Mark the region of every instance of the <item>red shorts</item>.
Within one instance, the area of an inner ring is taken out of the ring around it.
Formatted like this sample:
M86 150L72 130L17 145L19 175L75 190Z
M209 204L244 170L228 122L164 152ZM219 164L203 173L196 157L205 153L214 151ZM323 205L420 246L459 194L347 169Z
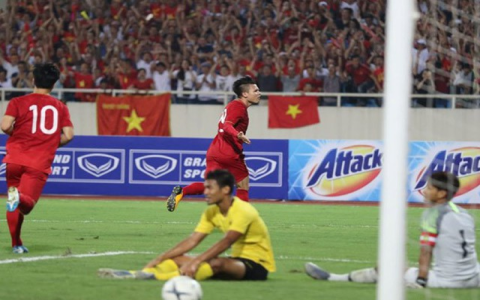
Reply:
M8 187L12 186L17 187L19 192L24 195L31 199L36 203L40 197L42 191L48 177L48 174L32 168L16 164L7 163L6 168L6 179ZM22 213L27 214L30 212L22 211Z
M205 176L211 171L219 169L225 169L232 173L237 183L242 181L244 179L249 176L248 170L245 161L243 157L235 159L230 158L212 157L206 156L207 161L206 164Z

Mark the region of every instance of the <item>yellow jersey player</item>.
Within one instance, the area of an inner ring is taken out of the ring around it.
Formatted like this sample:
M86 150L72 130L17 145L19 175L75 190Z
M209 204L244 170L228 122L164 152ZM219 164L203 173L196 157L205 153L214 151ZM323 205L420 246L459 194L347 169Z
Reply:
M185 275L200 280L211 278L243 280L266 280L270 271L275 272L275 264L268 229L256 209L250 204L232 196L235 180L232 174L225 170L215 170L206 175L204 194L209 206L202 215L200 221L192 234L173 248L160 255L149 263L140 271L134 271L107 269L100 269L98 273L100 277L111 278L127 278L167 280L176 276ZM225 233L223 237L205 252L195 257L184 255L201 243L206 236L216 228ZM224 252L231 247L231 257L218 257Z

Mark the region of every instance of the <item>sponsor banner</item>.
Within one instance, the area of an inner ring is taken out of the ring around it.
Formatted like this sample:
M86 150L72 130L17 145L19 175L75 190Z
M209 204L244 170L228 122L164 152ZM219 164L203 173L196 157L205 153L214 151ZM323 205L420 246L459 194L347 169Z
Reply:
M187 185L193 182L203 181L206 164L205 154L212 139L163 138L158 137L77 136L70 144L65 147L58 149L52 165L52 171L43 192L47 194L130 196L156 196L163 197L168 196L175 185ZM250 197L264 199L286 199L288 190L287 172L288 148L288 140L252 140L252 144L245 146L246 163L250 173ZM0 140L0 156L5 154L6 135L1 135ZM5 181L5 164L0 164L0 181Z
M289 144L289 187L288 198L292 200L355 200L378 201L380 197L381 179L381 172L383 152L382 144L378 141L332 140L291 140Z
M460 184L460 188L454 200L457 203L480 203L480 142L412 142L410 145L409 170L409 179L408 183L409 193L408 201L413 202L422 202L423 198L422 191L427 184L426 180L431 173L437 171L446 171L454 173L459 178Z

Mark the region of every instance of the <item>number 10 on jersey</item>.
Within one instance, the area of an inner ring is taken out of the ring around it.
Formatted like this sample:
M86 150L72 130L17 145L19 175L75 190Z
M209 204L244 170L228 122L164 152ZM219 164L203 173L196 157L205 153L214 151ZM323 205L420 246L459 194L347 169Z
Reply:
M33 115L32 128L32 134L35 134L37 131L37 123L39 123L39 129L43 134L50 135L56 132L58 127L58 113L57 109L53 106L49 105L42 107L40 111L40 121L38 115L38 105L32 105L29 107L29 111L32 111ZM46 126L47 111L51 110L53 119L51 128L47 129Z

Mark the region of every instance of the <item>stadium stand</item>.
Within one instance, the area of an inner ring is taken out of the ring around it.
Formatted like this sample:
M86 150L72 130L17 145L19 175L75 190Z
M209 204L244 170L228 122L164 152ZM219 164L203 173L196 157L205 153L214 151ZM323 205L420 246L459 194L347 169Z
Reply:
M62 75L57 87L74 88L129 89L167 91L231 91L233 82L241 76L249 75L255 78L262 92L278 92L383 93L383 61L385 42L385 12L386 0L296 0L290 1L272 0L212 0L208 1L176 0L22 0L10 0L0 19L0 86L5 87L31 87L31 70L34 62L53 61L60 68ZM411 75L415 78L413 90L415 94L478 94L480 79L474 58L475 38L478 33L471 16L478 16L478 10L473 1L428 1L418 1L418 8L422 16L418 21L412 53L414 64ZM179 103L222 103L214 96L204 95L200 97L184 94L174 100ZM381 100L349 97L342 99L342 106L381 106ZM416 99L413 106L447 107L448 100L431 98ZM95 101L94 95L83 93L67 94L63 96L69 101ZM457 107L478 107L478 100L456 101ZM323 97L319 105L335 105L335 99Z

